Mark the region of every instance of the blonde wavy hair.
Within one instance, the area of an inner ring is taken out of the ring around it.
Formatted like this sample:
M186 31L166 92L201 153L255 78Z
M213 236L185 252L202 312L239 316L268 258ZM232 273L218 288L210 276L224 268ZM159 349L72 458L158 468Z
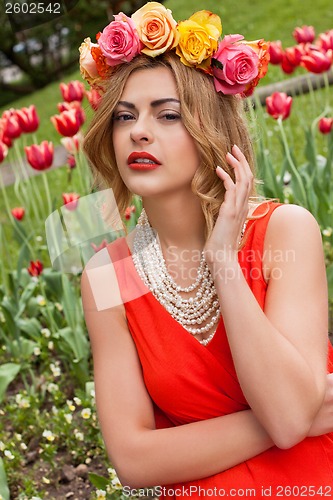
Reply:
M210 234L214 226L225 192L223 184L214 171L219 164L234 179L234 171L226 161L226 155L236 143L244 153L251 168L254 173L254 157L252 145L244 114L244 106L241 98L216 92L212 77L182 64L177 56L170 51L155 58L142 55L135 58L129 63L116 66L109 80L106 92L85 136L83 147L93 170L95 186L112 189L121 215L130 203L134 193L130 192L122 180L117 167L112 141L113 113L120 99L129 76L135 71L160 67L169 68L175 79L181 105L182 122L196 143L200 157L200 165L192 180L192 190L200 199L206 223L206 236ZM252 197L256 193L253 188ZM199 118L194 120L194 116Z

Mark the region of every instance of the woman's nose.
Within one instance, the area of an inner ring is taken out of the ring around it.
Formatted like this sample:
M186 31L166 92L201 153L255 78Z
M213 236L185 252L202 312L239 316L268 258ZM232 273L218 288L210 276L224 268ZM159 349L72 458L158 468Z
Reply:
M138 119L133 125L131 129L130 135L133 142L138 143L149 143L153 141L153 134L150 127L148 126L147 121L142 119L142 120Z

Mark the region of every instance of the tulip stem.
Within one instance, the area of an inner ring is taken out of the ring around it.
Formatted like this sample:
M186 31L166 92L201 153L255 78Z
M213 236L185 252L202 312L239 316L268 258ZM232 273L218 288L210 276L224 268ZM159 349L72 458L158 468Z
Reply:
M301 177L293 160L291 156L290 152L281 117L280 116L277 120L281 135L286 156L291 169L294 176L297 181L301 195L303 199L304 200L298 200L303 206L307 206L307 198L303 183Z
M49 216L52 212L52 202L49 187L47 176L47 173L43 171L42 175L45 191L46 196L47 200L48 208L48 214Z
M24 233L20 229L18 224L15 224L12 213L11 212L5 186L4 185L2 175L0 175L0 187L2 191L6 210L8 215L8 217L14 229L18 233L29 250L30 253L33 257L34 253L33 250L29 242Z
M324 84L325 92L326 105L325 107L330 109L330 104L329 106L330 98L330 85L328 76L328 72L325 72L323 75L325 86Z
M22 164L20 152L17 142L14 142L14 150L16 158L16 162L13 162L12 165L15 177L14 187L14 191L18 199L18 200L23 197L25 206L29 209L31 205L31 201L32 197L27 194L26 186L25 186L24 182L27 178L27 174ZM17 166L22 174L18 172Z
M309 73L307 76L308 83L309 93L310 94L313 107L313 109L316 109L315 94L312 83L311 78Z
M59 330L57 329L59 329L50 311L49 302L47 296L45 285L41 276L39 276L39 282L41 293L43 296L45 300L46 304L45 304L47 315L49 319L50 328L53 335L54 334Z

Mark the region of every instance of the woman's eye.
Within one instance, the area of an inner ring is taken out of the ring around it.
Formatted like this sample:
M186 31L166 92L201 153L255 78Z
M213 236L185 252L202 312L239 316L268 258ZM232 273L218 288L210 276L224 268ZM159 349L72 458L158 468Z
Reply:
M113 118L114 121L128 121L134 119L134 116L132 114L126 113L117 113L119 114L115 114Z
M182 117L177 113L173 113L170 112L162 114L160 118L165 119L167 121L173 121L178 120Z

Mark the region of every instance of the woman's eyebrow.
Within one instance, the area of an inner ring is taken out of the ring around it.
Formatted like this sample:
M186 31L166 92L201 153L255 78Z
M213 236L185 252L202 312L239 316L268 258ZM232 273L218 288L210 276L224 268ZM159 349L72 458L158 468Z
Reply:
M153 107L157 107L158 106L169 102L173 102L179 104L180 106L180 101L178 99L174 98L163 98L151 102L151 106Z
M157 107L166 103L173 102L179 105L180 105L180 101L178 99L174 98L163 98L161 99L155 100L151 102L151 106L153 107ZM119 101L118 104L118 106L122 106L127 108L130 109L136 109L136 107L133 103L126 101Z
M125 101L119 101L118 104L118 106L123 106L131 109L135 109L135 105L132 103Z

